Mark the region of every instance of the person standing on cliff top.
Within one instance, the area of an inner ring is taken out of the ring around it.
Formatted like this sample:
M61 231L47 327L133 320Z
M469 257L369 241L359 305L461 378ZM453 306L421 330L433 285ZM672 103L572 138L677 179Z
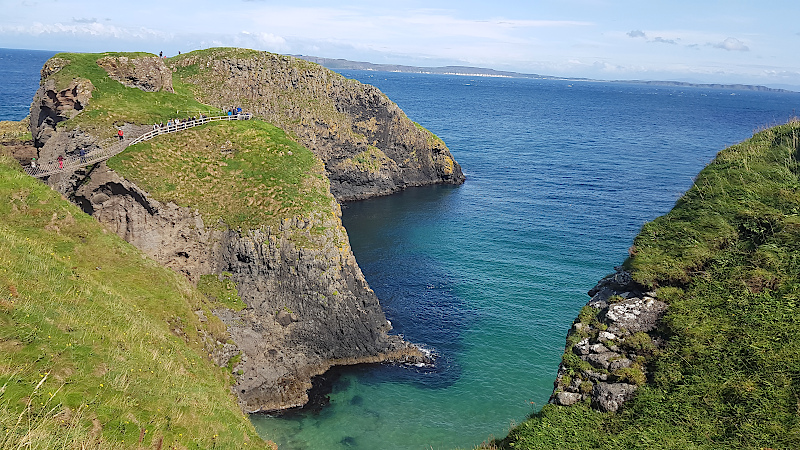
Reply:
M124 134L122 129L118 129L118 135L119 141L122 141L124 137Z
M64 163L64 157L63 155L59 155L58 160L57 158L59 165L59 169L63 169Z

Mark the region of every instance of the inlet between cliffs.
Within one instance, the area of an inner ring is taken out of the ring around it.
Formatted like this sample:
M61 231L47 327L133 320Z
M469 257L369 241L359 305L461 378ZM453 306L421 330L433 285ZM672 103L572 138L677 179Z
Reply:
M333 387L327 407L285 418L252 417L258 429L288 449L369 448L407 449L472 447L491 437L503 438L510 427L546 403L551 395L568 328L589 298L586 293L627 256L627 250L642 224L668 211L699 171L722 148L749 137L757 127L790 117L799 95L714 90L669 88L604 84L345 71L345 75L376 85L414 119L444 139L469 179L462 187L441 186L410 189L388 197L344 204L343 218L358 264L380 300L393 327L411 341L425 343L439 355L435 369L365 366L330 377Z

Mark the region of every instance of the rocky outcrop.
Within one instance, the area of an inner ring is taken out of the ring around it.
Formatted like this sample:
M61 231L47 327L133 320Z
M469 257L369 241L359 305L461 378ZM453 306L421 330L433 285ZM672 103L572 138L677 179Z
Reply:
M195 280L202 274L229 272L247 308L241 311L222 309L215 312L228 327L236 349L220 344L216 351L229 357L240 352L241 356L233 371L237 378L235 390L245 411L282 409L302 405L307 401L307 390L311 388L311 377L324 373L331 365L387 361L422 362L424 354L398 337L386 334L390 328L374 293L367 285L351 251L341 222L338 204L331 203L335 214L320 212L309 217L285 219L279 226L250 230L230 230L222 224L206 224L198 212L171 204L160 203L101 163L74 193L73 201L113 231L157 261ZM315 233L314 228L325 229L324 233ZM222 358L221 365L227 364L229 358Z
M72 118L85 108L91 98L94 87L88 79L73 79L66 88L59 89L53 77L44 80L34 96L30 111L30 129L35 146L38 150L40 159L44 161L55 159L58 155L84 145L88 145L80 130L70 130L68 135L63 135L64 131L55 129L58 123ZM46 65L42 72L53 73L59 69L61 65L56 64L50 68ZM60 139L52 140L57 135ZM95 139L91 138L92 144Z
M338 203L331 197L330 208L308 213L303 217L286 217L279 224L252 229L231 229L222 223L209 223L195 210L157 201L131 182L120 177L103 163L86 172L50 176L47 182L113 231L155 260L195 280L208 273L229 276L247 307L241 311L221 309L213 312L225 322L234 343L208 342L210 356L221 365L235 364L236 391L244 411L274 410L304 405L312 377L323 373L333 365L394 361L419 363L427 360L419 349L388 333L390 326L375 295L365 281L349 247ZM303 142L319 142L315 149L327 158L328 175L337 177L330 184L340 187L340 198L356 198L389 193L402 187L437 182L462 182L463 175L444 144L431 133L411 123L399 109L375 89L351 82L331 72L320 72L326 86L291 81L297 74L276 71L275 79L255 77L255 64L235 77L235 88L204 84L198 91L198 97L207 89L222 107L223 102L240 98L243 80L252 77L254 92L269 92L264 86L284 86L273 92L276 105L263 105L264 96L255 96L252 111L258 106L263 116L281 125ZM31 107L31 131L42 161L109 144L78 128L56 127L85 109L93 88L89 80L75 79L61 90L52 77L44 79ZM136 59L99 58L99 62L113 78L144 90L156 89L157 79L138 72ZM44 78L59 72L69 61L53 58L42 69ZM149 125L121 124L127 138L145 132ZM312 97L288 97L286 82ZM206 67L219 75L212 61Z
M111 78L128 87L133 87L148 92L156 92L161 91L174 92L172 84L172 73L165 65L162 59L156 56L131 58L123 56L105 56L97 60L97 64L105 70Z
M285 129L323 160L331 185L331 191L338 200L353 200L392 193L406 187L440 183L458 184L464 181L464 175L443 141L411 120L377 88L351 80L318 65L288 56L238 49L212 49L186 54L171 60L170 64L182 79L197 86L196 94L201 101L223 108L239 106Z
M601 411L617 411L623 403L633 397L639 385L647 382L647 361L663 343L658 332L659 321L668 307L665 303L656 299L655 292L646 292L632 280L630 273L618 267L616 272L602 279L589 293L591 299L584 308L568 334L565 353L559 368L550 403L567 406L583 401L589 401L592 407Z

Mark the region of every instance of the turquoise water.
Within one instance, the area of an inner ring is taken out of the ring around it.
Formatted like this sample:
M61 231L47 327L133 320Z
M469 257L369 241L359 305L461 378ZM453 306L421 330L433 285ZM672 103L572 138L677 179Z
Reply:
M642 224L668 211L699 170L721 149L749 137L756 128L783 122L800 110L800 95L599 83L478 78L350 71L344 74L379 87L411 117L443 138L469 178L464 185L414 188L393 196L349 204L344 208L344 220L356 258L398 333L433 350L439 356L433 369L376 365L346 369L334 377L329 407L282 418L251 416L260 433L286 449L430 449L471 448L492 435L499 437L548 400L569 325L588 298L584 293L625 258L632 240ZM52 53L0 49L0 120L18 120L26 116L42 64Z
M443 138L469 178L462 187L442 186L410 189L397 195L345 205L344 220L357 260L397 332L434 350L439 356L436 367L427 371L411 367L367 366L343 371L330 394L331 404L319 411L284 418L252 417L260 432L286 449L428 449L471 448L493 435L500 437L548 400L563 349L566 332L596 281L622 262L640 225L668 211L699 170L722 148L747 138L759 127L786 121L800 106L800 95L700 89L683 89L602 83L495 79L348 71L344 74L379 87L414 119Z

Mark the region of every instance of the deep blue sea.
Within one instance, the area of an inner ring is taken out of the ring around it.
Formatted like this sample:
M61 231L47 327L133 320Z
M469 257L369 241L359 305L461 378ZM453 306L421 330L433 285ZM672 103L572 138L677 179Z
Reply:
M19 50L0 48L0 120L11 120L18 121L26 117L29 113L29 108L34 94L39 87L40 71L44 63L57 52L53 51Z
M375 365L345 369L334 383L330 405L319 411L279 418L252 416L261 435L290 450L471 448L492 436L499 437L547 402L571 322L588 299L586 292L625 258L632 239L644 223L668 211L697 174L720 149L750 137L756 129L784 122L800 111L800 94L648 86L611 83L426 75L343 70L342 74L379 87L413 119L443 138L469 178L464 185L415 188L387 197L345 205L343 220L359 264L398 333L433 350L438 356L436 367L428 369ZM23 118L37 86L39 69L50 54L23 55L0 49L0 120Z

